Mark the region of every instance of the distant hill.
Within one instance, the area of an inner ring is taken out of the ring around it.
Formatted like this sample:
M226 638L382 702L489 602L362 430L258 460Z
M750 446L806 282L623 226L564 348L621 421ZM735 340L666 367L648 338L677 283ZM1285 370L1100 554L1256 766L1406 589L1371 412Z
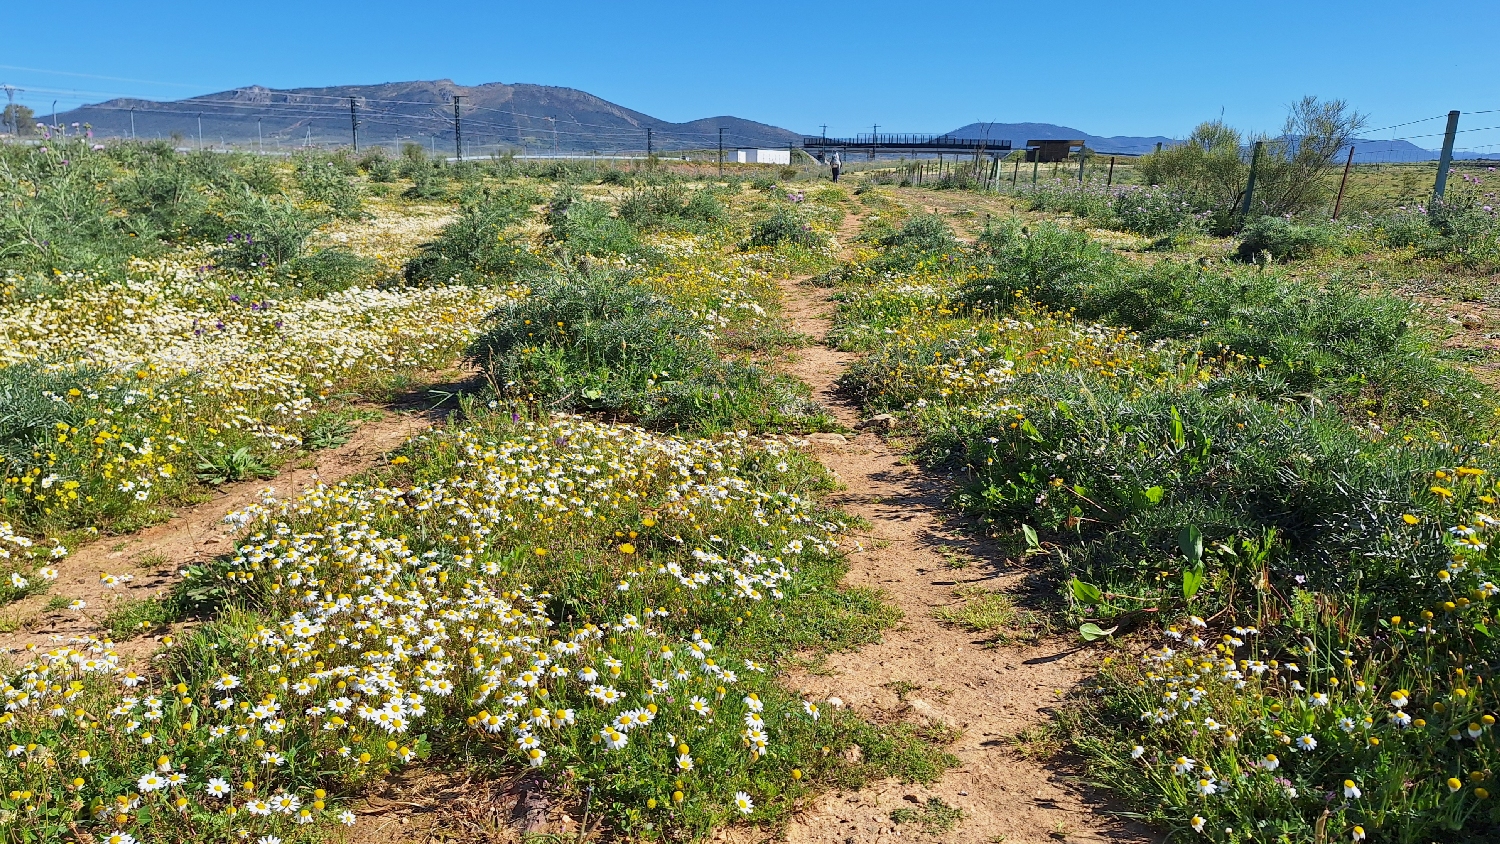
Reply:
M186 145L196 145L200 136L204 145L281 147L346 145L351 141L350 97L357 104L360 146L413 142L451 153L454 148L453 96L461 99L462 131L466 154L483 155L508 149L536 153L636 152L645 150L649 128L654 150L704 149L718 145L718 128L723 127L726 147L781 147L801 141L800 133L733 116L708 117L680 124L664 121L571 88L523 84L492 83L469 86L438 80L280 90L253 86L170 102L119 98L57 114L61 123L91 124L96 137L129 137L133 111L136 138L181 138Z

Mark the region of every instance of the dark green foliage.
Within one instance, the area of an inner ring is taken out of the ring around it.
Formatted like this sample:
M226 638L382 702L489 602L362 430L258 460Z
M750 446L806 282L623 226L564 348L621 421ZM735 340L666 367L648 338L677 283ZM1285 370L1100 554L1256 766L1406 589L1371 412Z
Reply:
M533 204L541 198L529 189L512 188L487 194L477 202L464 208L457 220L445 227L437 239L423 245L418 253L404 268L405 281L412 284L443 284L455 279L467 283L480 283L487 280L510 279L541 267L543 262L527 248L526 238L511 227L529 218Z
M558 192L547 208L548 238L573 255L605 256L636 253L643 248L634 229L628 222L613 215L611 207L607 203L582 199L574 189L568 188Z
M111 161L102 153L93 151L82 142L60 142L48 147L5 147L0 153L0 266L26 272L85 270L105 273L120 272L128 257L154 241L155 230L148 224L136 231L130 221L112 214L112 201L106 186L112 174Z
M209 196L184 159L174 155L166 158L151 157L145 160L142 166L114 186L114 197L142 232L150 231L167 240L185 240L193 236L203 234L218 221L209 215Z
M1335 239L1333 233L1323 226L1298 224L1283 217L1266 216L1253 220L1242 230L1242 240L1237 251L1237 257L1245 262L1259 260L1266 255L1277 261L1285 261L1310 257L1318 250L1333 246Z
M263 268L284 263L301 255L307 239L317 227L319 221L288 200L273 200L247 190L233 198L231 206L225 214L225 223L230 232L225 238L225 245L219 249L217 258L223 265L242 269Z
M314 297L373 282L381 271L381 265L375 260L362 257L343 249L324 249L291 259L278 267L277 272L287 285L294 287L301 296Z
M1201 265L1165 260L1143 269L1083 235L1045 222L1027 231L1013 226L993 229L979 243L987 253L985 275L965 286L960 297L968 304L1007 308L1024 299L1091 321L1129 328L1148 340L1187 340L1212 357L1227 351L1257 360L1276 377L1246 386L1292 392L1312 392L1385 419L1429 417L1455 431L1468 430L1475 420L1462 396L1487 391L1471 377L1437 361L1413 305L1393 296L1369 295L1333 283L1320 287L1309 281L1269 270L1211 270Z
M342 164L348 164L347 158L341 157L308 155L298 159L295 173L298 186L305 197L326 207L333 216L348 219L354 219L362 216L362 200L360 188L353 181Z
M370 181L378 183L385 183L393 181L396 176L396 166L381 148L377 147L368 151L360 157L358 164L360 169L368 175Z
M1412 572L1441 569L1442 544L1412 544L1401 520L1424 477L1454 460L1451 449L1393 438L1373 443L1335 414L1316 415L1294 406L1192 391L1149 391L1134 397L1075 373L1045 372L1024 378L1012 396L1024 405L1028 424L1014 429L1000 421L969 428L959 425L944 433L942 441L963 452L967 464L982 467L963 497L965 504L1006 528L1028 523L1041 529L1073 533L1069 558L1085 580L1129 590L1149 584L1184 524L1199 525L1209 543L1235 536L1258 537L1273 529L1285 545L1270 574L1278 584L1289 584L1300 574L1310 588L1348 592L1361 584L1366 594L1400 599ZM1051 478L1067 478L1064 487L1051 484Z
M724 223L728 214L712 191L706 189L689 191L679 183L673 182L659 187L634 190L619 203L618 216L641 231L656 230L676 230L701 231Z
M815 247L822 244L822 238L815 232L804 216L787 207L778 207L770 216L753 224L750 237L746 244L748 248L765 247L773 247L783 244L790 244L808 247Z
M796 383L770 375L759 367L720 359L699 319L617 271L586 270L558 275L536 284L530 296L507 305L490 316L491 328L469 348L468 358L487 372L492 382L506 395L543 400L557 408L608 412L658 426L720 430L741 426L761 431L779 424L805 422L816 410Z

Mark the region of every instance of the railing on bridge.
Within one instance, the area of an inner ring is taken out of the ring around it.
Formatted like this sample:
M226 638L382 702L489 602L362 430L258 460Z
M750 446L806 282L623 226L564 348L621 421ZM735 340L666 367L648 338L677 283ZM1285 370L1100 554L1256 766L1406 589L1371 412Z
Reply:
M960 138L946 135L880 134L858 135L852 138L804 137L802 147L808 150L840 149L845 150L900 150L946 152L1003 152L1011 150L1013 143L1009 140L970 138Z

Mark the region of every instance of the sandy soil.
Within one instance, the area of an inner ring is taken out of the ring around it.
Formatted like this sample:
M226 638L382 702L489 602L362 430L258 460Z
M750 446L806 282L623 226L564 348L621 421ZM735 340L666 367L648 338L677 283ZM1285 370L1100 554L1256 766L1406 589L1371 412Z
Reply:
M872 528L850 560L849 584L879 587L905 614L905 623L880 643L829 658L820 673L795 676L793 682L814 697L836 697L868 717L885 721L900 718L937 720L962 732L951 750L961 762L930 788L885 781L854 793L825 795L785 831L788 842L875 842L914 837L945 842L1148 841L1150 836L1111 817L1060 770L1027 759L1016 751L1013 740L1022 730L1049 721L1051 709L1088 669L1096 657L1059 638L1024 647L991 647L984 638L933 619L933 609L955 602L955 589L968 585L994 590L1013 589L1028 571L987 544L956 530L942 506L948 483L913 466L872 431L850 437L814 436L813 451L846 487L827 501L868 520ZM820 344L805 348L791 370L843 424L852 428L860 420L856 408L837 390L837 380L854 356ZM796 330L821 341L829 328L830 291L796 279L783 284L784 309ZM933 837L889 819L894 808L924 806L931 796L963 811L963 818L952 831ZM946 562L955 553L978 562L964 569L952 569Z

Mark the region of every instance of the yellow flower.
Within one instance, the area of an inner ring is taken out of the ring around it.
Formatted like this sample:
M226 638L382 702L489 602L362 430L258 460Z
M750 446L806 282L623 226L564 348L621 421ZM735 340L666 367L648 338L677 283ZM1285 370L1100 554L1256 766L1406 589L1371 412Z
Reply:
M1415 525L1421 522L1420 517L1407 513L1409 514L1403 514L1402 518L1405 523L1409 525Z

